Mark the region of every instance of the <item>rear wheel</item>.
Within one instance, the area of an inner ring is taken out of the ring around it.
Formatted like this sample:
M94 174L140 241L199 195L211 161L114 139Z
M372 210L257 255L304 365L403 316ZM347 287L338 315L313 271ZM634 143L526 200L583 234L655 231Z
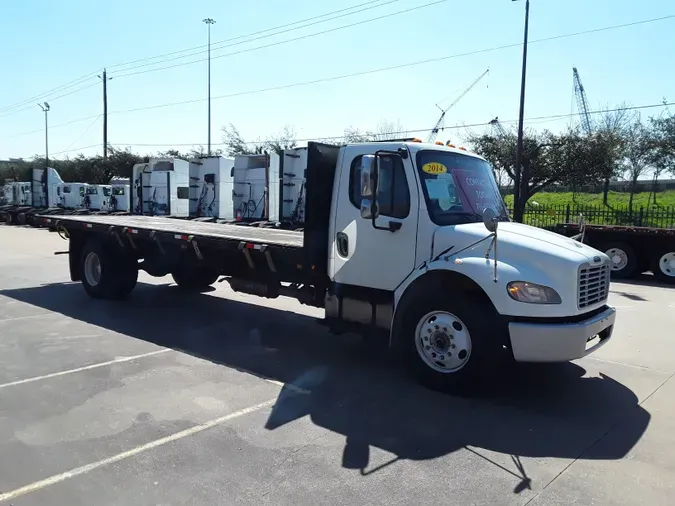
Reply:
M671 284L675 284L675 250L661 250L654 256L653 261L652 271L656 278L663 282Z
M401 349L410 370L422 384L430 388L448 393L462 394L471 392L484 385L486 381L496 373L502 347L498 337L499 333L495 332L496 312L490 303L479 297L465 297L461 299L441 298L428 296L414 302L403 319L402 338L405 342Z
M609 243L600 248L610 259L611 276L618 279L624 279L629 278L636 274L638 263L638 259L636 254L632 247L626 243L617 242L615 243Z
M90 240L85 245L82 251L80 262L80 275L84 289L92 298L117 300L126 298L136 286L138 273L138 269L135 259L123 253L107 248L98 240Z
M197 292L206 290L218 280L219 274L216 270L208 266L191 266L181 265L171 273L174 280L180 289L188 291L195 291Z

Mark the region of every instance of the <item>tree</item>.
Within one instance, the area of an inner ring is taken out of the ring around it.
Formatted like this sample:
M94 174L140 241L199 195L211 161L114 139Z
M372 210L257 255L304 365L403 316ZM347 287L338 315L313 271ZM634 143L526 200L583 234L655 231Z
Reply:
M584 139L575 129L558 135L546 131L539 133L529 132L525 135L522 165L520 169L516 167L516 152L517 138L512 132L497 136L488 134L470 136L469 141L473 146L475 151L489 161L495 170L506 172L514 182L514 208L513 217L515 221L522 222L527 202L535 194L554 184L576 184L581 181L599 181L602 176L602 170L606 168L612 149L611 144L599 134Z
M232 124L222 127L223 139L225 146L225 152L230 156L241 154L261 154L270 151L280 154L283 150L297 148L296 134L294 129L289 126L285 126L279 134L263 140L259 139L252 142L245 141L236 127Z
M624 156L623 165L627 173L630 184L629 211L632 211L633 199L636 189L638 179L644 174L653 158L653 151L654 145L651 132L642 122L638 115L633 123L627 127L624 133Z
M607 112L602 115L594 122L593 129L594 134L602 136L604 140L611 148L611 158L607 160L607 164L603 169L603 177L604 181L603 192L603 204L608 205L609 184L612 179L620 175L621 168L620 161L624 158L625 142L627 136L627 132L639 117L638 113L631 109L627 103L622 103L612 109L609 106L605 108Z
M344 139L345 143L375 142L389 140L389 139L400 138L406 135L404 128L399 121L394 122L387 120L381 120L374 130L368 130L363 132L356 128L350 126L344 130Z

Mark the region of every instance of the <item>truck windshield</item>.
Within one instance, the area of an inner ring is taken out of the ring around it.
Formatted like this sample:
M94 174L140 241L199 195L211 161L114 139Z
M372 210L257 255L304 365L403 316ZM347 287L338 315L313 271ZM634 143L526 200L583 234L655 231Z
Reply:
M433 222L439 225L449 225L474 221L481 221L484 209L491 206L503 220L508 219L508 215L490 166L486 161L475 157L456 153L432 150L422 150L417 153L417 163L430 217Z

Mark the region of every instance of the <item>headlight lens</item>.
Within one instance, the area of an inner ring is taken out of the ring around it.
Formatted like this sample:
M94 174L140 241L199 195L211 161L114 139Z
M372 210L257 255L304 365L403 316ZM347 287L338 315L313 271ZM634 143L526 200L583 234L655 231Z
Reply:
M561 304L562 300L558 293L553 289L546 286L520 281L515 281L507 284L507 290L511 298L519 302L537 304Z

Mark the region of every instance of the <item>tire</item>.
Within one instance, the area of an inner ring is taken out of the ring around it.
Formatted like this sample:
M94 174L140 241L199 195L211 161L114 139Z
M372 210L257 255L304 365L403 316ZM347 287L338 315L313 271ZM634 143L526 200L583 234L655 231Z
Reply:
M609 256L610 260L611 277L617 279L627 279L632 277L637 274L638 266L638 257L634 250L629 244L620 242L603 244L599 249Z
M207 266L189 266L181 265L171 273L173 279L180 289L187 291L196 292L205 291L219 279L219 273L214 269Z
M400 350L409 370L423 386L446 393L463 395L478 391L483 386L490 383L490 379L497 374L503 343L499 340L501 329L497 328L497 314L491 303L482 298L474 296L458 298L426 296L415 301L408 309L403 318Z
M660 281L669 284L675 284L675 248L666 248L658 251L652 258L652 271L655 277Z
M107 300L120 300L125 298L130 294L137 284L138 270L137 265L134 259L115 249L108 248L101 242L97 240L89 240L83 248L80 259L80 275L82 284L87 294L93 298Z

